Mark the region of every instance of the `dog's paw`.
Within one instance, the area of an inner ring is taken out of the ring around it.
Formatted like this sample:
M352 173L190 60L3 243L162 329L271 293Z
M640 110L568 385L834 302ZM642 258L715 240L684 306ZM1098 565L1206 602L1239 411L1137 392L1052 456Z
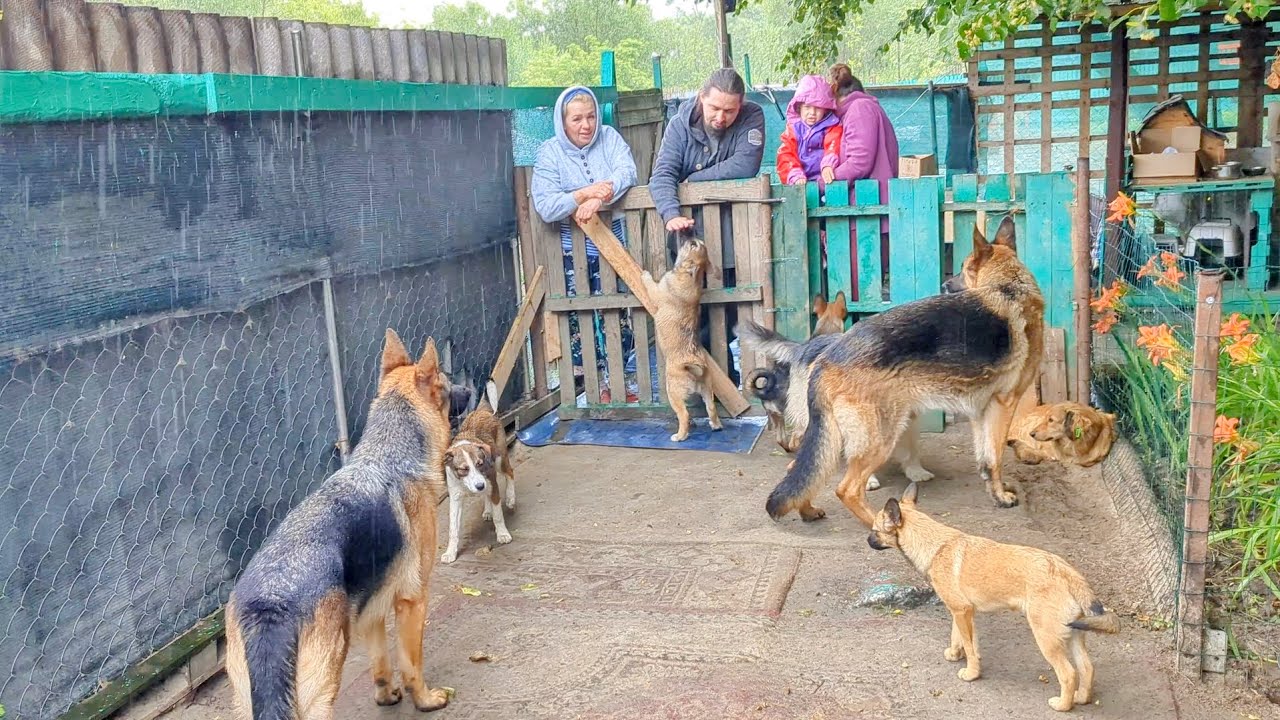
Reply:
M810 522L822 519L826 517L825 510L815 506L808 509L801 509L799 512L803 521Z
M1002 508L1009 508L1016 507L1019 503L1016 493L1009 491L1004 491L995 495L995 500L997 505Z
M877 490L881 488L881 484L876 475L872 474L868 479L866 483L866 490Z
M971 682L980 678L980 670L973 669L973 670L967 667L962 669L958 672L958 676L962 681Z
M1073 701L1069 698L1066 699L1056 696L1049 699L1048 704L1054 710L1060 712L1067 712L1073 709Z
M418 711L429 712L441 709L447 706L449 701L449 696L447 691L442 688L433 688L424 693L425 697L414 697L414 705Z
M687 433L682 434L680 433L675 433L670 436L670 441L675 442L684 442L687 438Z
M492 508L486 507L482 514L482 520L486 521L490 521L492 518Z
M1075 694L1074 700L1076 705L1087 705L1091 703L1092 699L1090 690L1080 688Z
M453 550L448 550L441 555L440 559L442 563L449 564L453 563L457 558L457 549Z
M500 544L506 544L512 542L512 535L507 531L499 531L497 534L497 542Z
M515 511L516 503L514 497L510 497L505 500L504 505L505 509L509 511Z
M904 473L911 482L926 482L935 478L934 474L920 466L916 465L917 466L905 468Z
M957 662L965 658L965 654L962 647L949 647L944 652L944 658L949 662Z
M381 681L375 681L375 703L380 706L390 706L398 704L402 699L402 692L400 688L389 684L388 681L383 680ZM385 684L376 684L380 682Z

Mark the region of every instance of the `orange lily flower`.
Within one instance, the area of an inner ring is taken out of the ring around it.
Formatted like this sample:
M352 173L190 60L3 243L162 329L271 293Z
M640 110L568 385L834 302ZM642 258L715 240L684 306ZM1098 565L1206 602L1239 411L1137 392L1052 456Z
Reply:
M1256 363L1260 358L1256 345L1260 339L1260 334L1246 334L1239 337L1229 344L1225 346L1225 350L1235 364L1239 365Z
M1226 338L1238 338L1247 333L1250 327L1250 319L1243 317L1238 311L1229 316L1227 320L1222 323L1220 331L1220 336Z
M1107 311L1099 317L1092 327L1093 331L1102 334L1108 333L1118 322L1118 315L1113 311Z
M1233 444L1240 438L1238 430L1240 423L1240 418L1230 418L1222 415L1216 417L1213 439L1215 444Z
M1122 192L1118 192L1116 198L1109 203L1108 208L1112 213L1106 218L1106 222L1116 224L1120 223L1133 216L1136 212L1136 204L1134 200Z
M1117 309L1119 301L1127 292L1128 288L1121 280L1117 279L1108 287L1101 289L1097 298L1090 302L1090 306L1093 311L1100 313L1111 310Z
M1156 286L1164 287L1168 289L1177 291L1182 289L1181 280L1186 277L1186 273L1180 269L1175 265L1165 267L1155 282Z
M1172 333L1172 328L1167 324L1162 324L1154 327L1148 326L1139 327L1139 337L1136 341L1136 345L1147 350L1149 359L1154 366L1160 366L1162 362L1170 360L1174 358L1175 353L1182 350L1180 345Z

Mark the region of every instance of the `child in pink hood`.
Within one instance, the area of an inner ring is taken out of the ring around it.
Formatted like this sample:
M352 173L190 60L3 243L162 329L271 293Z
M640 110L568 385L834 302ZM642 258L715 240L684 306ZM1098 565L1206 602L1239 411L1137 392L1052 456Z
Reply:
M776 167L779 178L787 184L793 185L819 179L824 185L836 179L835 167L842 161L842 139L844 131L841 121L835 112L837 105L831 86L819 75L807 75L801 78L796 92L788 107L786 128L781 137L781 144L777 154Z

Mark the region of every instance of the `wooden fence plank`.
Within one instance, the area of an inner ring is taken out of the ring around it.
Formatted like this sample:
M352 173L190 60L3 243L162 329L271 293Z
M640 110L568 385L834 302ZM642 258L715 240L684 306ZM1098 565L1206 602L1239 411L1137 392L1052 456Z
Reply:
M463 36L463 55L466 61L467 73L465 82L468 84L483 84L481 74L481 69L479 59L479 40L477 36L469 34Z
M771 330L776 329L774 313L775 300L772 271L773 257L771 238L772 230L772 205L767 203L752 203L747 205L749 224L748 231L749 237L748 244L753 257L755 279L762 287L762 299L750 305L756 322ZM771 199L771 184L767 177L761 176L756 179L761 199Z
M307 67L310 76L317 77L334 77L333 60L329 27L324 23L304 23L304 30L306 39Z
M566 283L562 248L557 225L546 223L535 215L531 219L534 246L547 273L549 294L562 296L566 295ZM555 330L548 328L547 337L559 340L556 352L549 348L547 354L548 359L556 359L562 410L576 408L576 389L571 347L570 316L566 313L555 316Z
M825 250L822 244L820 225L821 221L810 218L807 224L806 233L809 262L808 274L809 278L809 292L811 297L820 294L826 297L825 278ZM818 185L811 183L807 183L804 188L805 194L805 210L813 210L821 205ZM812 329L812 318L806 318L806 321Z
M545 267L539 265L526 288L525 296L510 328L489 378L495 383L498 397L502 395L524 347L529 331L539 315L546 293Z
M258 17L253 19L252 24L254 36L254 44L256 61L259 74L271 76L284 76L283 55L279 25L275 18Z
M757 259L751 250L749 229L751 212L749 206L743 203L735 203L731 205L732 228L732 237L735 265L735 285L758 282L761 273L757 265ZM739 378L745 377L758 366L755 352L739 346ZM736 306L736 318L753 318L753 311L751 303L743 303ZM707 213L717 212L718 208L706 208ZM730 368L725 366L726 372Z
M617 309L606 309L599 313L603 327L605 346L605 362L608 375L608 387L610 394L610 404L625 403L626 388L625 383L625 360L623 356L621 327L625 311ZM599 262L602 294L613 294L618 292L618 278L612 266L602 260ZM612 230L612 219L605 222Z
M135 52L136 71L145 74L167 74L169 70L166 45L158 9L146 7L130 6L125 8ZM230 20L242 21L242 28L249 40L251 48L253 34L251 22L246 18L226 18ZM9 17L11 3L6 3L4 23L12 22Z
M861 216L855 219L857 260L857 293L847 293L846 297L862 304L881 302L883 290L882 283L883 276L881 218L877 216ZM854 189L856 206L878 205L881 201L879 182L873 179L864 179L856 182Z
M425 38L427 54L427 63L426 67L428 74L427 82L436 83L445 83L444 44L444 33L437 31L425 32Z
M649 317L647 312L641 307L631 309L631 318L634 346L636 354L636 379L638 387L638 398L640 403L654 403L652 388L653 375L650 360L650 344ZM643 265L647 247L645 228L645 211L631 211L626 213L626 230L628 241L628 249L632 257L639 265Z
M430 72L430 62L429 37L435 36L423 30L408 30L408 44L410 76L411 81L417 83L426 83L431 81Z
M97 69L101 72L134 72L134 53L129 37L128 25L123 6L117 3L95 3L86 4L93 33ZM207 31L218 38L210 44L220 42L222 46L221 56L223 65L215 65L219 70L205 70L205 72L228 72L225 47L226 41L222 31L221 19L215 15L201 14L208 18L202 22L214 26ZM0 27L0 45L2 45L4 33ZM7 17L3 23L11 22Z
M972 251L973 234L977 223L977 213L970 211L953 212L953 233L952 262L951 273L960 275L964 260ZM953 199L957 202L976 203L978 199L978 183L976 175L966 174L953 177Z
M339 25L330 25L330 44L332 56L333 75L335 78L352 79L356 78L356 73L350 28Z
M826 220L826 238L827 258L826 277L827 281L825 299L829 301L839 292L843 291L847 298L857 298L853 281L853 261L851 255L851 245L850 222L848 218L831 217ZM835 208L850 206L850 194L848 184L842 180L826 187L825 206Z
M192 16L200 58L200 73L228 74L229 70L229 62L225 37L220 19L217 15L209 13L197 13ZM115 71L105 67L102 71ZM93 8L97 4L89 4L88 7Z
M668 259L665 228L660 216L655 210L644 210L645 220L645 240L647 263L647 268L653 277L659 280L668 268ZM658 382L657 387L658 402L665 405L669 404L667 399L665 362L661 346L656 346L656 353ZM656 326L654 338L656 342Z
M451 84L460 83L457 56L455 48L455 34L451 32L439 32L441 51L441 63L442 69L440 82ZM465 66L461 74L465 77Z
M1060 328L1073 328L1072 305L1074 282L1071 272L1071 205L1073 193L1069 176L1065 173L1026 175L1026 208L1024 230L1020 228L1017 236L1018 254L1035 277L1045 300L1045 320L1048 325ZM1066 339L1069 347L1075 336L1071 329Z
M403 29L391 30L389 36L391 47L393 79L398 82L408 82L413 81L412 63L410 58L409 37L409 31Z
M489 46L491 42L489 38L483 37L477 37L475 50L476 54L478 71L478 84L487 85L493 85L493 71Z
M579 343L582 360L585 389L588 404L599 404L601 391L597 363L597 347L595 329L595 311L577 312ZM572 251L575 294L581 296L591 295L589 264L586 249L584 231L574 222L571 226L572 238ZM566 347L564 351L566 356L571 356L571 348Z
M384 28L374 28L371 32L372 51L375 79L382 81L390 81L397 80L393 60L393 55L390 31Z
M707 307L708 320L709 349L712 356L723 369L729 367L728 341L725 306L717 306ZM717 208L711 208L703 215L703 237L706 244L708 256L715 265L722 257L723 237L721 224L721 216ZM722 273L708 273L706 280L706 286L709 291L724 287Z
M359 27L351 27L350 32L352 49L356 78L363 80L377 80L376 74L372 38L369 28Z
M542 268L545 277L547 269L540 261L533 229L534 221L528 187L531 169L516 167L513 174L519 244L523 273L526 283L530 283L538 268ZM529 331L529 363L532 367L532 375L527 389L533 397L540 398L548 393L546 345L547 325L544 320L547 314L545 304L538 311ZM544 279L544 288L551 284ZM529 292L528 284L525 293Z
M804 190L795 186L776 186L777 195L783 202L774 206L775 218L772 228L774 297L775 305L775 329L788 338L802 340L809 336L810 325L809 320L811 310L808 271L809 263Z
M54 68L59 71L95 71L97 67L93 39L89 23L89 15L83 0L45 0L48 33L53 59ZM188 51L198 66L198 58L194 57L195 47L193 42ZM181 13L182 17L189 28L189 13ZM181 11L170 11L175 14Z

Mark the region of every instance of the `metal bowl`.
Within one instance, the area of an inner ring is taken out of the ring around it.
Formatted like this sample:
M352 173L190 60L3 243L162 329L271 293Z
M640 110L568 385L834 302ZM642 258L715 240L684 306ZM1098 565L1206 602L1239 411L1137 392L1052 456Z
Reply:
M1231 161L1212 167L1212 176L1216 179L1236 179L1241 177L1242 171L1241 163L1238 161Z
M1242 171L1243 175L1249 177L1254 177L1263 175L1266 170L1264 166L1252 166L1243 168Z

